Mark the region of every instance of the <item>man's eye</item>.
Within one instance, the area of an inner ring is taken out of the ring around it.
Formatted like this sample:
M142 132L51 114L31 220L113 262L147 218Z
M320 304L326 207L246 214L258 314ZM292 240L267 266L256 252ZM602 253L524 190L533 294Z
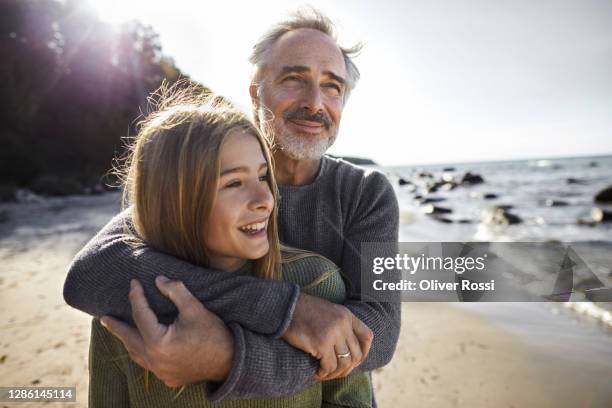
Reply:
M268 176L267 174L260 176L259 179L260 181L264 181L267 182Z
M342 90L340 86L332 83L333 84L325 84L324 87L331 90L332 91L339 95L341 94Z
M303 80L299 77L295 76L289 76L284 79L285 82L300 82Z

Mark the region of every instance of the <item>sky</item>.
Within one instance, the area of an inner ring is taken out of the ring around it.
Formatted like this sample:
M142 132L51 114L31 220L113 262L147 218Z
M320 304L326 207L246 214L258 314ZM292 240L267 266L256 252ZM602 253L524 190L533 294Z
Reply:
M344 108L338 139L329 153L370 158L383 165L405 165L612 154L612 2L608 0L467 0L391 1L387 0L319 1L304 2L261 0L250 2L183 0L162 1L140 0L89 0L103 20L118 22L136 18L159 32L164 53L172 57L179 68L214 91L227 97L247 112L251 111L248 87L251 68L247 59L253 44L267 28L300 6L311 5L327 15L337 24L340 45L365 44L363 51L355 60L361 72L361 79Z

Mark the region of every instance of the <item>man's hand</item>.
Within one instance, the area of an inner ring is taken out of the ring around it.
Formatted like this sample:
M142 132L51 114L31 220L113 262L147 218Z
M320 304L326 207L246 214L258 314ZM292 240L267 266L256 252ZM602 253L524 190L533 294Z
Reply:
M185 287L183 283L178 281L171 281L164 277L158 276L155 283L161 292L176 304L179 314L176 320L169 326L161 325L149 306L140 283L132 279L129 296L133 318L138 330L109 316L102 317L101 323L122 341L130 356L136 363L152 372L169 387L176 387L201 381L220 381L226 378L231 368L234 347L233 338L230 331L219 317L205 308Z
M320 360L320 368L315 377L317 381L329 380L346 376L365 359L369 351L373 338L372 331L349 311L346 307L329 302L325 300L301 293L291 323L282 338L294 347L307 353ZM351 353L346 357L337 357L349 352Z

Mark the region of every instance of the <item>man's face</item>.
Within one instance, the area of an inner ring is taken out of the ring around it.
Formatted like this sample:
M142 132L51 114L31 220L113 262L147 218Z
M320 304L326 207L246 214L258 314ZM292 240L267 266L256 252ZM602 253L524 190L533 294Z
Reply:
M346 85L346 66L341 51L331 38L317 30L301 29L285 34L275 43L265 61L260 78L261 86L259 94L253 85L250 89L260 117L271 121L274 141L288 157L299 160L312 159L319 159L335 140L340 122Z

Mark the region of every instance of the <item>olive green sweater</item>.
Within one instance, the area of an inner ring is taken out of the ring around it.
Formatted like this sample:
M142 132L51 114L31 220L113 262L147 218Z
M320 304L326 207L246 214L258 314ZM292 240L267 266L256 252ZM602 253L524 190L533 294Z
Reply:
M198 385L186 387L182 390L168 388L151 373L145 376L145 371L131 360L121 342L100 325L99 319L93 319L89 359L90 367L89 404L90 408L103 407L212 407L225 408L264 407L268 408L331 407L372 407L372 387L368 373L354 374L342 379L315 383L310 387L293 395L278 398L230 400L212 402L207 399L206 388ZM337 266L325 258L314 254L295 254L285 258L283 265L283 280L299 285L304 292L340 304L345 300L346 292L344 283ZM246 268L236 273L250 274L250 270Z

